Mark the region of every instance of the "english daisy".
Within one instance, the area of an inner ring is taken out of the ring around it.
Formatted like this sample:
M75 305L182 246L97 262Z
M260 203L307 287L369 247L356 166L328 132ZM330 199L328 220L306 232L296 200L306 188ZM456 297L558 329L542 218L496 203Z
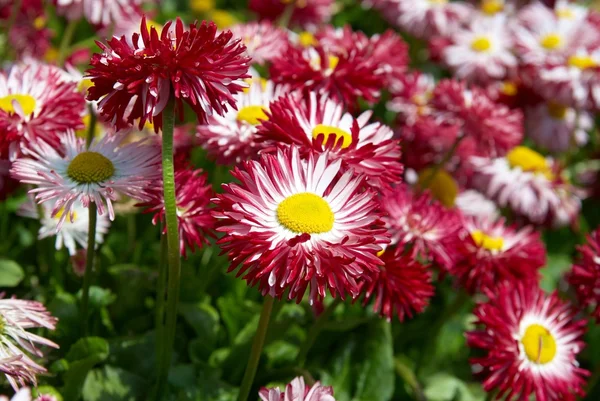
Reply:
M418 262L412 254L404 252L404 247L391 247L386 249L380 257L384 263L376 273L371 276L366 286L364 303L365 305L373 298L373 310L390 321L395 314L402 323L406 317L411 318L425 309L434 293L434 288L431 282L432 274L428 267Z
M428 193L414 194L408 186L401 185L390 191L385 191L380 200L380 207L384 215L383 219L391 236L391 243L401 247L409 244L415 253L426 260L435 262L445 268L450 268L455 261L458 242L458 231L461 227L459 218L454 211L447 209L431 198Z
M30 388L24 387L15 393L13 397L9 399L8 397L0 395L0 401L59 401L55 396L48 394L41 394L34 399Z
M250 22L233 26L231 30L234 38L241 38L246 48L248 54L251 58L253 63L262 65L281 55L284 51L289 42L287 33L280 28L267 21Z
M21 146L36 142L40 139L54 146L59 146L58 133L71 129L78 129L83 128L82 118L85 108L85 102L83 97L77 90L76 84L66 79L66 73L56 67L38 63L14 64L7 72L0 72L0 155L9 153L13 160L17 155Z
M581 207L581 199L586 195L583 191L575 187L564 178L560 166L554 160L547 158L528 148L519 146L515 148L505 157L491 159L475 157L471 159L471 163L474 167L473 186L481 191L496 202L500 207L510 207L514 212L536 224L550 224L556 226L564 226L575 221Z
M268 389L264 387L260 389L259 394L261 401L335 401L332 387L322 386L320 382L316 382L313 386L308 386L306 385L303 377L297 377L288 384L283 392L278 388L272 388Z
M404 75L398 79L393 81L390 89L391 99L386 105L389 110L397 113L398 120L403 124L410 126L414 125L421 117L433 114L433 110L429 104L435 85L435 80L433 76L429 74L423 74L419 72L411 72Z
M142 0L53 0L57 7L58 14L66 16L69 20L78 20L83 17L92 25L105 26L121 22L121 21L141 17L141 8Z
M0 293L0 372L4 373L12 387L17 391L20 386L24 386L29 383L37 385L36 375L47 372L45 368L39 365L30 358L28 353L40 358L44 356L38 345L48 346L54 348L59 348L58 345L40 336L31 333L25 330L33 328L42 328L54 330L58 320L52 316L40 302L16 299L17 298L3 299Z
M286 293L289 300L295 298L299 303L310 284L310 303L320 302L325 296L328 288L333 297L345 298L348 293L353 299L359 295L361 281L367 272L376 270L382 262L376 255L388 241L378 214L373 192L363 189L364 177L341 169L341 160L330 161L327 153L309 155L303 161L296 146L262 156L261 161L248 161L231 173L241 184L224 184L225 193L214 200L217 206L214 215L217 220L216 229L226 235L218 242L231 261L230 272L240 266L238 273L251 285L258 284L261 292L281 299Z
M257 132L259 124L263 121L268 119L267 113L270 109L270 103L282 94L282 87L276 90L273 82L258 78L250 80L250 87L247 91L239 93L234 96L237 106L237 110L231 109L223 115L212 115L206 124L200 124L197 128L197 137L202 147L206 149L210 157L214 158L220 164L232 164L257 157L259 150L265 146L257 140Z
M186 169L178 169L175 173L175 186L177 213L180 238L180 252L185 258L187 246L193 253L196 248L201 248L203 244L208 243L207 237L212 236L214 221L209 210L210 199L213 194L212 187L207 182L207 176L200 170ZM146 213L154 213L153 224L164 222L165 214L162 181L159 181L149 192L151 200L138 205L147 207ZM167 230L165 224L163 234L166 234Z
M459 258L450 270L451 275L456 276L460 284L470 293L492 291L503 281L514 283L520 281L534 282L538 280L539 274L538 270L545 265L546 259L545 249L539 234L530 226L520 229L513 227L507 226L504 219L493 220L485 218L465 217L463 221L463 228L460 232Z
M443 60L453 71L456 78L482 84L508 77L517 65L517 60L511 51L511 37L506 28L506 19L502 16L498 16L491 19L487 18L476 18L467 29L461 29L451 36L452 42L443 52Z
M174 25L170 21L162 28L160 36L155 26L148 26L143 16L139 33L133 33L130 43L124 36L119 39L114 37L105 44L99 43L102 53L93 55L87 73L94 85L88 90L88 100L99 100L98 107L101 115L120 129L138 120L140 130L147 121L152 122L157 133L162 126L162 113L170 98L174 97L177 116L183 118L183 102L187 103L196 114L199 122L204 123L213 112L220 115L228 111L228 106L235 108L234 94L246 87L242 79L247 77L249 58L244 55L245 47L240 44L241 39L233 39L230 30L218 34L215 23L192 24L187 30L179 18Z
M147 200L146 187L160 177L160 149L152 145L145 145L141 141L120 146L126 137L125 133L104 136L102 139L93 141L90 147L86 149L84 140L77 137L71 132L61 136L61 146L58 150L41 141L24 150L26 157L18 159L13 165L11 171L13 177L25 183L37 186L30 191L39 203L53 202L51 217L61 213L58 223L59 230L67 216L74 222L75 214L74 204L79 201L83 207L88 207L91 201L97 205L99 215L104 214L107 206L110 219L114 221L114 211L112 202L116 200L119 193L141 200Z
M525 283L513 283L499 287L496 292L488 292L489 301L477 305L474 312L478 329L467 333L467 342L470 347L482 350L486 355L471 359L474 371L483 379L483 386L486 391L500 390L493 399L499 400L514 401L526 400L533 396L538 400L553 401L575 401L578 395L584 397L585 378L590 373L579 367L576 357L584 346L582 339L586 324L585 320L576 320L574 311L569 304L561 301L556 293L547 296L537 285Z
M586 244L578 247L579 257L577 261L573 264L572 269L568 276L569 281L576 291L578 296L579 302L586 307L592 307L592 313L598 322L600 322L600 230L596 228L587 238Z
M564 152L574 147L583 146L587 141L588 137L588 133L593 127L593 119L591 114L583 110L579 110L550 101L539 104L536 106L525 108L525 125L526 131L531 139L541 148L546 149L554 153Z
M297 145L302 153L313 150L319 152L329 151L329 158L340 158L346 166L366 175L370 184L388 186L401 180L402 168L400 161L400 148L399 141L393 138L393 131L388 127L379 123L368 123L373 111L366 111L357 118L344 111L344 105L336 101L312 92L307 96L286 96L270 104L269 118L264 120L258 128L258 135L263 146L277 146L282 143Z
M87 250L88 233L89 227L89 215L88 210L79 203L74 203L72 209L72 219L68 218L62 221L62 226L58 226L64 213L61 210L52 217L52 206L48 203L42 203L44 214L40 220L41 227L38 232L38 239L56 236L55 247L57 251L64 247L68 250L70 255L73 256L77 253L77 245ZM104 236L107 233L110 226L110 222L106 214L101 215L97 215L96 226L96 236L95 243L99 244L103 242ZM17 213L21 216L37 219L39 219L38 209L31 198L20 207Z

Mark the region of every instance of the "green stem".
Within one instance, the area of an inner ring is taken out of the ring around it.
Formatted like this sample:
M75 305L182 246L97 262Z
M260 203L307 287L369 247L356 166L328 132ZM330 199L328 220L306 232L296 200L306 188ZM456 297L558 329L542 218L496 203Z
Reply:
M165 306L166 296L167 274L168 267L167 258L168 249L167 242L167 238L161 229L161 244L158 281L157 285L156 306L156 322L156 357L157 365L160 373L160 367L164 365L165 348L164 350L165 341L164 337L165 333Z
M277 23L277 25L283 28L288 28L288 26L291 20L295 6L295 1L297 0L293 0L288 4L287 4Z
M404 381L407 384L412 388L415 398L419 401L426 401L427 399L419 382L416 376L414 371L407 365L397 358L395 361L395 368L396 372Z
M442 160L433 167L433 168L427 175L419 186L421 190L427 189L433 181L435 177L440 170L445 167L445 166L452 157L456 151L460 143L465 136L460 134L456 139L452 146L449 150L444 156Z
M165 217L167 229L167 250L168 270L167 293L166 328L163 339L164 343L164 357L159 368L159 373L157 383L157 399L161 399L163 392L165 391L174 343L175 337L177 314L177 309L179 297L181 268L179 231L176 202L173 143L175 99L172 95L163 112L162 146L163 191L164 195Z
M342 302L340 298L336 298L318 317L315 322L310 328L307 334L306 339L302 345L297 358L298 366L303 367L306 361L307 355L309 351L314 344L318 336L334 311L337 307Z
M93 268L95 252L96 221L97 217L97 207L94 202L90 202L88 209L89 213L89 220L88 239L86 259L86 265L82 290L81 309L81 323L83 327L84 336L88 334L88 328L87 324L88 318L89 294L93 273Z
M82 289L81 312L81 323L83 327L83 332L87 336L88 328L87 324L88 316L89 292L93 275L93 271L95 252L96 224L97 220L97 204L91 201L88 208L89 215L88 238L86 258L86 268L84 273L84 277ZM96 122L96 118L91 106L89 111L91 117L86 139L86 148L89 148L94 137Z
M241 385L239 394L238 401L247 401L250 393L259 362L268 328L271 314L274 302L274 298L266 295L263 305L256 334L253 341L251 352Z
M492 390L488 392L486 396L486 401L491 401L495 399L496 398L497 390Z
M58 54L57 61L58 66L63 66L65 60L67 56L68 51L77 26L80 20L72 20L68 22L68 23L65 29L59 46L59 50Z

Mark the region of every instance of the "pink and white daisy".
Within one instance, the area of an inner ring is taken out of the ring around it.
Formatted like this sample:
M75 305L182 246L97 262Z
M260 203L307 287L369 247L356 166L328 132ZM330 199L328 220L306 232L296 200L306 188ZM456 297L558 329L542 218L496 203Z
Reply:
M471 162L474 167L473 186L495 201L500 207L509 207L517 214L536 224L549 224L555 226L563 226L575 222L581 207L581 201L585 194L582 190L576 188L565 179L559 165L550 158L546 158L531 149L519 146L514 149L505 157L491 159L474 157Z
M27 354L31 354L40 358L44 356L38 345L59 348L57 344L40 336L30 333L26 329L37 328L43 328L54 331L57 321L40 302L16 299L2 299L4 294L0 294L0 372L4 372L12 387L17 391L20 387L30 383L37 386L37 375L45 373L46 369L35 362Z
M210 213L209 205L213 193L211 185L207 181L207 176L200 170L193 170L188 168L175 171L175 184L177 215L179 221L180 251L182 255L186 257L186 246L193 252L204 244L208 243L207 237L212 236L214 221ZM161 180L149 191L151 200L139 205L147 207L146 213L154 213L153 224L157 224L165 220L164 199ZM164 224L163 235L167 233L167 228Z
M591 307L592 313L598 323L600 320L600 231L597 227L587 238L586 244L578 247L579 254L577 259L568 275L569 282L575 290L580 304L586 307Z
M259 394L261 401L335 401L332 387L322 386L320 382L316 382L313 386L308 386L306 385L303 377L297 377L288 384L283 392L278 388L272 388L268 389L264 387L260 389Z
M416 194L407 186L401 185L390 191L385 191L380 200L380 208L384 215L383 219L391 236L391 243L401 248L407 245L412 246L414 254L428 261L433 261L445 268L451 268L457 256L458 234L461 224L457 214L453 210L447 209L438 202L432 199L428 193Z
M376 211L377 205L372 191L364 189L364 177L341 169L341 160L330 161L328 153L312 154L302 160L296 146L263 156L260 161L248 161L231 173L241 184L223 184L225 192L214 200L217 206L214 215L217 220L216 229L225 234L218 243L231 261L230 272L241 266L238 272L251 285L258 284L262 293L281 299L284 295L299 302L310 285L309 303L320 302L326 295L327 288L332 296L344 298L349 294L354 299L360 294L360 282L368 271L375 271L382 262L376 255L389 240Z
M262 21L258 22L250 22L236 25L230 28L234 38L241 38L246 47L248 55L252 58L251 63L263 65L268 62L281 55L284 51L289 42L287 33L280 28L274 25L269 21Z
M389 13L393 16L397 16L396 20L391 22L396 24L399 28L416 37L422 39L428 39L434 36L448 36L454 33L461 24L472 13L472 8L467 4L460 2L451 2L447 0L395 0L384 3L379 6L376 5L385 15Z
M85 102L83 96L77 90L76 84L66 79L66 73L56 67L37 63L30 63L26 65L20 64L13 65L8 72L0 72L0 155L9 153L10 157L14 159L18 154L20 147L42 140L54 146L58 146L60 142L57 134L66 130L83 128L82 118L85 108Z
M89 223L89 215L88 210L78 203L73 204L72 211L72 219L68 218L64 219L61 226L58 225L64 212L60 211L52 217L52 206L48 203L42 203L42 209L45 213L40 220L37 207L31 198L22 205L17 212L18 215L30 218L39 219L41 226L38 232L38 239L56 236L55 249L60 250L64 247L68 250L70 255L73 256L77 253L77 245L87 250ZM95 244L102 244L104 236L108 231L110 226L110 222L106 214L101 215L97 214Z
M400 148L399 141L393 138L393 131L388 127L379 123L368 123L373 111L366 111L357 118L345 112L343 104L312 92L307 97L293 96L283 97L271 104L268 118L258 127L258 135L263 146L277 146L282 143L297 145L303 154L310 151L322 152L327 151L331 159L340 158L345 166L367 176L369 184L376 186L386 186L400 182L403 168L400 162Z
M397 113L398 120L403 124L410 126L414 125L421 117L431 115L434 111L429 104L435 85L435 80L433 76L429 74L423 74L419 72L406 73L398 79L393 81L390 90L392 98L386 105L389 110Z
M139 19L142 13L141 6L144 0L53 0L57 7L58 14L66 16L70 20L78 20L83 17L92 25L103 26L108 26L112 24L118 23L124 20Z
M431 283L432 273L428 268L429 266L421 264L411 253L405 253L403 247L388 247L380 257L384 263L376 273L371 276L369 281L366 285L365 291L364 306L373 298L373 310L390 321L395 314L402 323L406 317L412 318L414 314L421 313L427 306L434 293L434 287Z
M67 217L74 221L74 204L79 201L83 207L88 207L90 202L95 202L100 215L104 214L107 207L110 219L114 220L113 202L120 193L142 201L147 199L146 187L160 177L160 149L152 145L146 145L141 141L120 146L126 137L125 133L104 136L101 140L94 140L87 150L84 141L70 132L61 136L61 148L57 149L41 141L24 150L25 156L14 162L11 171L12 176L24 183L31 184L37 187L30 191L39 203L53 202L51 217L61 213L58 224L59 229Z
M510 75L517 65L517 60L511 50L512 43L510 34L506 27L506 20L502 15L492 18L477 18L465 29L461 29L451 36L452 44L446 47L442 54L443 60L453 71L456 78L480 84L485 84L491 81L504 79Z
M567 151L572 148L582 146L586 144L588 139L588 131L591 131L593 127L593 116L588 112L561 105L554 102L545 102L532 107L525 108L525 125L526 131L531 139L541 148L546 149L554 153L558 153Z
M576 358L585 345L582 339L587 322L575 318L576 311L568 303L561 301L556 293L547 296L535 283L518 283L501 286L494 292L488 292L489 301L477 305L474 312L478 328L466 334L468 346L486 353L482 356L470 360L477 375L482 378L484 389L489 392L497 390L494 400L517 401L529 399L533 396L536 400L555 401L572 401L584 396L585 379L590 373L580 367Z
M264 147L257 139L258 126L263 121L268 119L267 113L270 109L271 102L279 97L285 91L280 87L276 89L273 82L259 78L251 80L250 87L247 91L235 95L237 110L232 109L223 115L214 115L208 118L208 124L202 124L197 127L197 137L202 147L206 149L210 157L222 164L229 164L238 163L244 160L255 159L258 155L258 151Z
M454 275L460 284L470 293L493 291L500 283L509 282L513 284L519 281L537 282L539 278L539 269L546 264L546 255L544 246L539 233L530 226L520 229L508 226L502 218L494 220L484 218L464 217L463 222L463 228L460 233L459 258L450 270L450 274Z
M467 189L460 192L456 197L454 202L456 207L461 211L464 216L471 216L480 219L496 220L499 216L500 212L494 202L478 191L471 189Z
M34 399L32 395L31 389L27 387L23 387L13 395L13 397L9 399L7 396L0 395L0 401L59 401L55 396L48 394L41 394Z

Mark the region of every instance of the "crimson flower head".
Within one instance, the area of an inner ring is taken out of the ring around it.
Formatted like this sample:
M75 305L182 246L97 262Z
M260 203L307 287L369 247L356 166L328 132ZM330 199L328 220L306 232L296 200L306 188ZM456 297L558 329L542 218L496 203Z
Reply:
M569 281L576 291L581 304L585 306L593 306L593 315L598 323L600 320L600 229L597 229L588 236L587 244L579 247L580 258L573 266L569 277Z
M176 112L183 119L183 101L187 103L197 115L199 122L204 123L213 112L221 115L228 110L228 106L235 108L234 95L246 86L242 78L246 78L250 59L245 54L246 49L239 39L233 39L230 30L217 34L217 26L211 22L194 23L187 29L179 18L174 24L167 22L159 35L155 27L149 27L142 16L141 33L134 33L131 38L113 38L106 44L98 43L103 52L92 55L91 67L86 73L94 85L88 90L88 100L99 100L99 113L121 129L138 120L140 129L147 122L152 122L157 133L162 126L162 113L170 97L174 96Z
M373 310L390 321L395 314L401 322L407 317L411 318L414 314L423 312L434 293L434 287L431 283L432 274L427 265L423 265L416 259L414 254L404 252L404 247L389 247L380 257L383 263L379 270L372 274L365 290L365 299L362 303L366 304L374 297Z

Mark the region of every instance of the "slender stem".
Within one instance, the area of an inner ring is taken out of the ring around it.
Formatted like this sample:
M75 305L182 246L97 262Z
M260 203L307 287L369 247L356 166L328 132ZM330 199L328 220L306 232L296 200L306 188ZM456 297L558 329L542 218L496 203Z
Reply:
M295 8L295 0L292 0L291 2L287 4L277 23L277 25L283 28L288 28L289 25Z
M341 302L340 298L336 298L318 317L315 322L310 328L307 335L306 339L302 345L297 358L298 366L303 367L306 361L307 355L309 351L314 344L318 336L334 311Z
M164 343L164 357L159 368L159 373L157 383L157 397L161 398L166 386L175 337L177 313L177 307L179 298L181 266L180 255L180 246L175 187L173 146L174 114L175 101L172 95L163 112L162 146L163 191L164 195L165 217L167 229L167 250L168 270L167 293L166 328L163 339Z
M444 156L442 160L434 166L432 170L427 175L419 186L421 190L428 188L435 178L435 177L440 170L445 167L445 166L452 157L456 151L460 143L465 136L460 134L456 139L452 146L449 150Z
M419 382L413 370L407 365L397 358L395 361L395 368L396 372L412 389L416 399L419 401L428 401Z
M157 285L156 306L156 322L156 357L157 365L160 373L160 367L164 364L163 360L165 351L164 347L165 343L164 334L165 336L165 306L166 296L167 274L168 267L167 260L168 247L167 244L167 238L161 229L161 244L158 281Z
M77 19L69 21L65 29L59 46L59 50L57 60L57 64L62 67L67 56L68 51L77 26L79 22Z
M81 323L83 327L83 332L87 336L88 328L87 324L88 316L89 292L93 275L93 271L95 252L96 224L97 220L97 204L91 201L88 208L89 216L88 237L86 259L86 268L84 273L84 277L82 289L81 310ZM94 136L96 121L95 115L90 105L90 114L91 118L87 133L86 142L86 147L89 148Z
M263 305L256 334L253 341L250 357L242 381L238 398L238 401L247 401L254 379L259 362L268 329L271 314L274 302L274 298L266 295Z
M88 318L89 292L93 274L93 268L95 252L96 221L97 217L97 207L94 202L90 202L88 209L89 213L89 221L88 238L86 260L86 266L85 270L82 290L81 309L81 323L83 327L84 336L88 334L88 328L87 324Z

